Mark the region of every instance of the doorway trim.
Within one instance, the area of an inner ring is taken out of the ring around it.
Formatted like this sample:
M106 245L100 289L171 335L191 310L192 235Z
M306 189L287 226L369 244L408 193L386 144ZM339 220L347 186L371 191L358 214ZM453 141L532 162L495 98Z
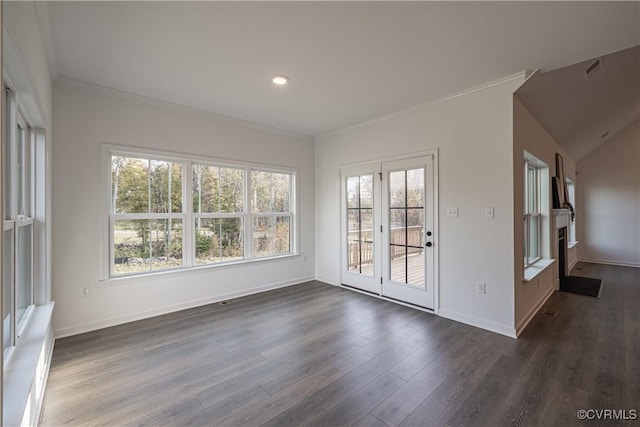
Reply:
M340 191L340 203L339 203L340 215L340 286L346 289L420 310L433 313L438 315L439 309L439 246L440 242L439 221L439 148L432 149L404 154L339 165ZM408 160L414 158L424 156L433 156L433 227L434 237L432 241L434 246L433 261L433 309L429 309L391 298L386 297L381 294L359 289L358 288L343 284L343 258L347 256L347 249L346 240L342 238L345 231L345 226L344 222L345 200L342 179L343 171L374 163L380 163L402 160Z

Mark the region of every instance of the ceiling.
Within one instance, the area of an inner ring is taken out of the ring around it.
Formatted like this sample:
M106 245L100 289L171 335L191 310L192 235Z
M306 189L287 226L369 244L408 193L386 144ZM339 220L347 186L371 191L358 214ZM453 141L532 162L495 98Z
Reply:
M44 11L46 25L42 25L45 36L52 75L178 104L310 136L321 135L526 70L552 70L640 44L640 2L285 2L51 2L41 5L39 15ZM274 87L269 78L280 73L291 77L286 87Z
M599 58L601 65L586 78L585 70L594 63L594 59L545 73L536 73L522 86L516 92L517 96L548 132L567 152L575 161L579 160L632 123L640 118L640 45Z

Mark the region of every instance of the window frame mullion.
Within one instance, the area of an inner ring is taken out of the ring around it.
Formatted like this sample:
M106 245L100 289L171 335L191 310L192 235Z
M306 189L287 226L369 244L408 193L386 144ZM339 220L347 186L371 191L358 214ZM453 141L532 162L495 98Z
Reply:
M182 232L183 236L182 248L183 258L183 267L191 267L195 265L195 230L193 206L193 168L194 162L190 160L184 160L183 165L182 202L183 218Z
M243 210L244 218L243 222L244 242L244 249L245 259L248 260L254 259L253 236L254 222L252 201L253 199L253 193L251 173L254 169L249 167L244 167L244 197Z

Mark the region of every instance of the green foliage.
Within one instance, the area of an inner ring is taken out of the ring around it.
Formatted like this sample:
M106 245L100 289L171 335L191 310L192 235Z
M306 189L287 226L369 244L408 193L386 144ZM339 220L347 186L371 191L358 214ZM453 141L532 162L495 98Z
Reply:
M112 156L112 205L115 213L159 213L182 212L182 164L147 159Z
M253 212L290 212L290 202L291 174L251 171L247 175L247 169L197 164L193 165L192 199L194 213L242 213L249 210ZM111 200L113 213L124 214L158 214L183 212L182 181L184 173L183 163L114 155L111 159L112 187ZM182 258L182 237L181 220L166 219L117 219L114 234L114 256L120 265L133 258L135 263L151 261L152 263L165 262L159 258L176 258L172 262ZM251 223L243 224L242 218L197 218L195 225L195 247L198 263L219 262L224 258L240 258L244 256L243 245L243 226L253 227ZM269 224L259 224L255 231L254 244L258 246L256 251L268 255L290 252L289 223L281 223L279 219L268 220ZM245 197L244 193L245 179L250 181L251 194ZM246 200L250 200L250 207L244 206Z
M214 241L215 236L207 236L203 234L197 233L196 236L196 254L199 255L204 254L209 252L214 245Z

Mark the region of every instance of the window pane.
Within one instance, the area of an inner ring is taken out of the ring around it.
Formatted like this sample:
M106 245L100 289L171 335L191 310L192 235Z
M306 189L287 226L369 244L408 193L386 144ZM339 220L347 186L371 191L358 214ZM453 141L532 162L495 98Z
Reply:
M149 261L149 220L119 220L114 223L113 239L114 245L114 273L119 274L123 274L141 272L150 270Z
M406 170L407 178L407 206L412 207L424 207L424 168L418 168L420 169Z
M182 266L182 219L163 219L159 220L115 220L113 236L114 246L114 274L129 274L178 267Z
M291 174L256 171L251 171L252 207L252 212L290 212Z
M540 216L536 215L529 216L529 241L528 256L529 254L528 264L536 260L536 259L540 257L539 250L539 238L540 220Z
M243 233L242 218L204 219L199 218L195 220L196 246L196 264L208 264L243 259L244 255L243 241L242 239Z
M18 325L21 323L28 307L33 304L32 271L32 240L33 224L22 226L17 228L17 236L16 281L17 305L16 320Z
M145 159L139 159L116 156L112 156L111 166L112 178L112 208L115 213L147 213L149 210L149 181L148 177L149 161Z
M152 270L159 270L180 267L182 266L182 219L162 219L158 220L149 220L150 228L151 252L150 262Z
M400 171L396 172L389 172L389 184L390 206L393 207L406 207L406 192L405 171Z
M348 240L352 241L356 241L360 240L360 209L349 209L347 213Z
M3 231L2 288L2 307L3 329L3 351L12 345L11 337L12 297L13 267L13 247L14 229L9 229Z
M407 283L407 271L406 266L407 254L407 250L406 246L398 246L390 245L390 254L391 266L390 271L391 275L390 279L393 281L403 283Z
M24 166L25 144L25 131L19 126L17 126L16 145L17 156L16 157L17 164L16 165L16 172L15 181L17 185L16 191L17 199L18 214L23 215L25 214L24 199Z
M363 208L373 208L373 175L365 175L360 177L360 206Z
M528 238L529 222L529 215L525 213L524 218L524 234L523 245L524 261L525 267L529 262L528 249L529 245L528 242L529 236Z
M527 208L528 212L538 212L537 199L537 169L527 163Z
M348 177L347 180L347 208L358 208L360 201L360 177Z
M3 181L4 187L4 219L13 219L12 193L12 189L16 184L16 179L13 173L12 157L13 145L9 142L9 138L5 138L5 148L3 169L4 169Z
M220 168L220 196L219 207L220 212L226 213L243 212L243 179L244 171L240 169L224 168Z
M149 177L150 183L149 187L151 204L150 211L154 213L178 213L182 211L182 202L181 198L182 188L182 164L176 163L154 160L150 161Z
M290 253L290 216L271 216L269 217L258 217L254 219L253 238L254 242L253 247L253 253L254 257L262 257Z
M404 245L406 243L405 239L406 211L405 209L390 209L389 213L390 215L390 244Z
M243 211L243 179L244 171L241 169L202 165L193 165L193 208L195 213L234 213Z

